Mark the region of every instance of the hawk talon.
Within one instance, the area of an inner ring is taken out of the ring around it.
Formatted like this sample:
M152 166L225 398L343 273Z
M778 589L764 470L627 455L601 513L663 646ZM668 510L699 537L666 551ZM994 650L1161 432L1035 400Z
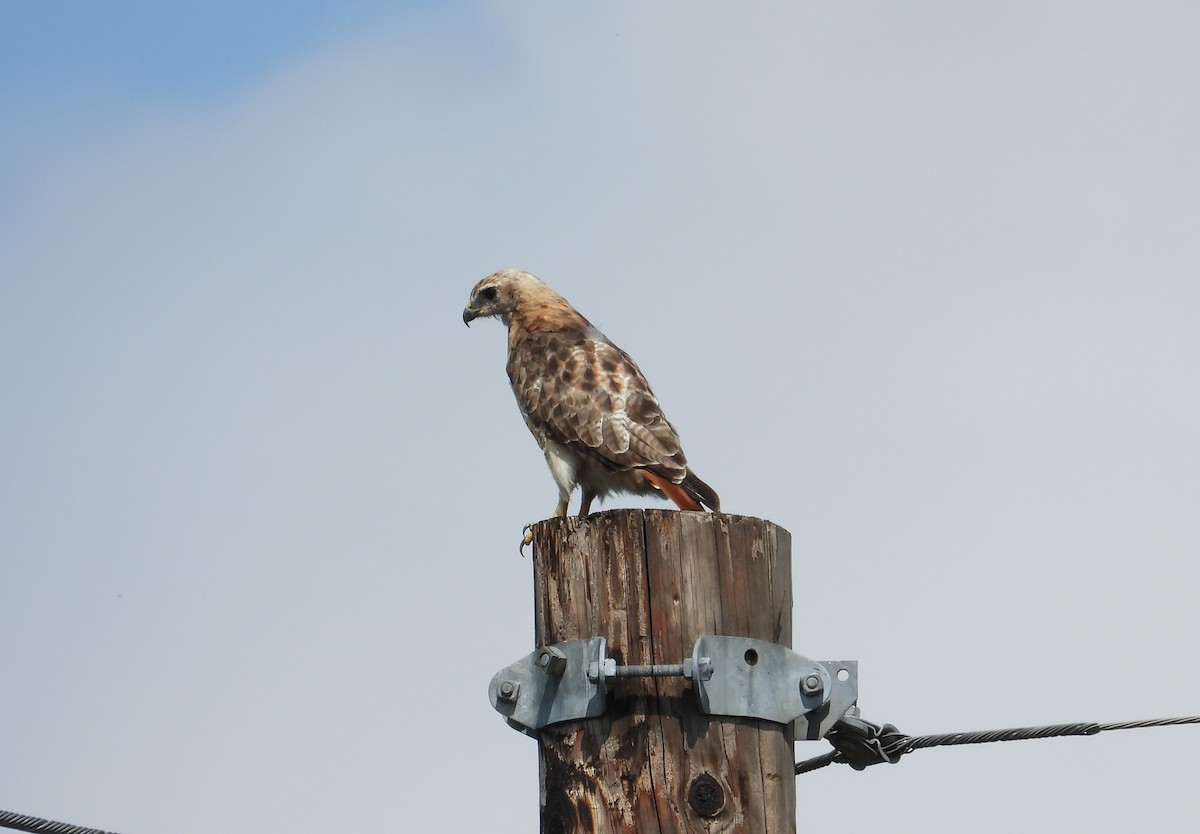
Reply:
M522 531L522 538L519 547L519 552L523 559L525 556L525 547L531 545L533 541L533 524L531 523L525 525Z

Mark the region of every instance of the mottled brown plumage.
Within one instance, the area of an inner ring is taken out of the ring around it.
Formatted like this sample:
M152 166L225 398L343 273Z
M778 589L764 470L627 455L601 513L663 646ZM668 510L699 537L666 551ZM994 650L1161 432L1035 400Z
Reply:
M719 509L719 496L690 471L675 430L666 419L646 379L632 358L609 340L561 296L532 275L509 268L489 276L476 284L462 318L467 323L477 317L498 316L508 327L508 375L522 415L543 450L561 495L553 515L565 516L568 500L577 485L582 487L580 515L586 515L594 498L620 491L651 495L661 491L684 510Z

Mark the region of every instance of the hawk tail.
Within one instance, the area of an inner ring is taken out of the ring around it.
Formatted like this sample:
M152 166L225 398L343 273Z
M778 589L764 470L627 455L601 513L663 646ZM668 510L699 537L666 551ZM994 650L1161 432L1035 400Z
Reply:
M700 502L711 511L720 513L720 500L718 494L706 483L697 477L689 468L681 485L694 500Z
M700 511L707 507L710 511L719 512L719 497L715 491L688 469L682 482L677 484L665 477L649 470L642 470L644 477L682 510Z

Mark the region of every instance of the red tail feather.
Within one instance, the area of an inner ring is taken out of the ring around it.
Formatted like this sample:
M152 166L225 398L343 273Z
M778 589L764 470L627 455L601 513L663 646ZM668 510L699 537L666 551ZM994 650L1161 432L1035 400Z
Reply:
M700 511L704 508L680 486L647 470L641 470L642 474L656 487L682 510Z

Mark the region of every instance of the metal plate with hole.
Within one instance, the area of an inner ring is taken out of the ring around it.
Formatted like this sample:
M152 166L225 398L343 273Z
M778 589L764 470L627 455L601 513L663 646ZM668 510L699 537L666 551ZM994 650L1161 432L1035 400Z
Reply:
M797 718L794 724L794 739L799 740L817 740L823 738L857 701L858 693L858 661L819 661L829 674L832 684L829 701L818 709Z
M711 676L706 680L697 675L694 682L701 709L707 714L749 717L787 724L828 702L833 685L831 674L824 666L778 644L750 638L706 635L697 640L693 653L694 668L711 667Z

